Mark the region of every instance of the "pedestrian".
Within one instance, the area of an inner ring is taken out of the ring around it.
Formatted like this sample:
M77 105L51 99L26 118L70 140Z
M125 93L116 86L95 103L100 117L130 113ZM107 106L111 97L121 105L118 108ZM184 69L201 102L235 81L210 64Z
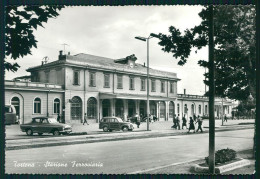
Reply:
M195 123L198 123L198 126L197 133L200 129L201 131L202 132L203 132L202 127L203 120L198 114L197 122Z
M225 113L224 120L225 121L227 122L227 117Z
M195 113L193 116L194 121L195 123L197 119Z
M59 112L57 115L57 120L60 124L61 122L61 118Z
M190 120L188 133L191 131L189 130L194 130L194 134L195 133L195 129L194 122L191 116L190 119Z
M178 128L179 131L180 129L180 122L179 113L176 119L176 130Z
M83 125L86 123L88 125L89 125L87 121L87 114L85 112Z
M182 119L182 130L185 125L186 128L187 130L187 123L186 125L187 121L185 115L185 113Z
M173 120L173 124L172 128L175 128L175 130L177 126L176 123L176 116L175 114Z

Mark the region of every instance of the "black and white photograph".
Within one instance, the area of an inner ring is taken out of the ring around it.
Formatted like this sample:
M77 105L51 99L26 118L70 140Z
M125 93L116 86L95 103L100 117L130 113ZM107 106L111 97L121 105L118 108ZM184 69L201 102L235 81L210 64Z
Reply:
M214 5L204 6L177 5L173 6L80 6L50 5L34 6L26 5L24 6L6 6L5 11L5 57L4 62L5 74L4 81L5 169L5 174L160 174L190 174L251 175L255 173L255 151L256 87L256 5L234 6Z

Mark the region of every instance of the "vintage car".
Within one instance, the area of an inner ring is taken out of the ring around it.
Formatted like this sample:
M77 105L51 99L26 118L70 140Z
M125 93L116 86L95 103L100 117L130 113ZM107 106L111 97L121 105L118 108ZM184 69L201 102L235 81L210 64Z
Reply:
M27 135L33 135L33 133L38 133L38 135L42 135L44 133L51 133L54 135L67 134L71 132L72 132L72 128L70 125L58 123L56 119L51 117L34 117L30 123L25 124L21 124L20 127L23 132L26 132Z
M15 124L19 122L17 117L16 114L16 110L14 106L12 105L5 105L5 124L7 125L11 124Z
M99 125L99 129L103 129L104 132L115 130L132 131L134 128L132 123L128 122L124 122L121 118L117 117L105 117L101 119Z

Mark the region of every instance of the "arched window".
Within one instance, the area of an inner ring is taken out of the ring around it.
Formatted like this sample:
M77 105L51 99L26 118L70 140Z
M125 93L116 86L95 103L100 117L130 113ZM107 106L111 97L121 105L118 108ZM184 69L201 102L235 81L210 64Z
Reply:
M60 114L60 101L57 97L54 101L54 114Z
M18 97L13 97L11 101L11 104L15 107L16 111L16 115L17 115L19 119L20 117L20 101Z
M41 99L39 98L35 98L34 101L34 114L40 114L41 112Z
M206 104L205 107L205 114L207 114L208 109L206 108L208 108Z
M94 97L90 97L88 100L87 105L87 115L89 119L96 119L97 117L97 101Z
M179 115L180 111L180 104L177 104L177 112Z
M165 120L165 118L166 114L165 116L166 110L165 102L163 101L161 101L160 104L160 118L164 118Z
M72 98L71 103L71 119L74 120L81 120L82 118L82 100L78 97L76 96Z
M184 107L184 113L186 113L186 115L188 111L187 104L185 104Z
M169 104L169 117L172 118L174 117L174 112L175 114L174 107L174 103L171 101Z
M201 114L201 105L199 105L199 109L197 110L199 110L199 114Z

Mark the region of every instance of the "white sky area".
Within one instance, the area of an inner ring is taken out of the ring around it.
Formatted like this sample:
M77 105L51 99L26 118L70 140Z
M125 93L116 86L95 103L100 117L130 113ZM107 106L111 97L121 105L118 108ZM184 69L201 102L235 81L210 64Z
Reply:
M69 6L59 11L60 15L54 19L49 19L47 23L43 24L45 28L38 27L37 31L34 32L37 42L38 49L32 48L32 55L28 55L23 58L15 60L22 67L15 73L6 71L5 79L10 80L16 77L31 74L25 71L30 67L40 65L42 60L46 56L50 57L48 62L58 60L59 50L64 50L61 44L65 43L69 45L65 48L66 53L70 52L72 56L79 53L83 53L116 59L122 58L134 54L138 58L137 63L147 63L147 53L146 42L135 39L136 36L148 37L150 33L164 33L169 34L168 31L169 26L174 26L182 31L200 24L201 20L198 14L202 8L201 6L136 6L114 7L74 6ZM161 70L177 73L177 77L181 79L178 83L178 93L182 93L185 88L187 94L194 94L203 95L205 91L205 86L203 82L205 69L201 67L197 64L198 60L208 60L208 48L206 47L198 51L197 55L193 50L186 64L182 66L177 65L178 60L171 56L173 54L164 53L161 49L162 47L158 45L159 40L153 37L150 41L150 67Z

